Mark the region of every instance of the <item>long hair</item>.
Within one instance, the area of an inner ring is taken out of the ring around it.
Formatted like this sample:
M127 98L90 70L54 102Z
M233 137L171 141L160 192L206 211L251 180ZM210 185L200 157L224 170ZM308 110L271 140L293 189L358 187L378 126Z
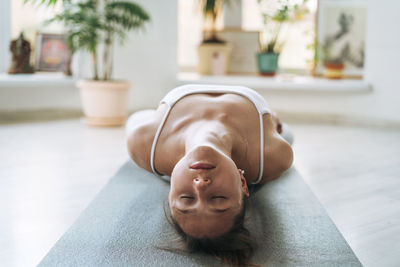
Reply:
M251 238L250 233L244 226L246 208L248 199L244 196L242 208L238 215L236 215L232 228L227 233L215 238L196 238L186 234L172 216L167 216L168 220L175 230L188 251L191 252L203 252L219 259L223 262L235 267L256 266L249 261L256 247L255 241Z

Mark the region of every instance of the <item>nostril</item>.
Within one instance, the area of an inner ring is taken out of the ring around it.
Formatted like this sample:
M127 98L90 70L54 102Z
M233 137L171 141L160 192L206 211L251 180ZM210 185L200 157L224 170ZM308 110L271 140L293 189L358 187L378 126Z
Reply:
M194 178L193 181L197 184L209 184L211 183L211 179L207 178Z

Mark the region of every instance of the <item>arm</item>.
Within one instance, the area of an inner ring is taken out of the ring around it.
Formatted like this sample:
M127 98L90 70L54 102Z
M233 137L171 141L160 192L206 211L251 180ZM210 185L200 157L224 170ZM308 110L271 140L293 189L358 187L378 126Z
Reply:
M161 119L166 111L167 107L165 104L161 104L157 110L145 110L134 113L127 121L127 141L128 151L130 156L135 163L140 167L147 170L147 171L152 172L150 163L150 159L151 149L155 134L160 123Z
M285 171L290 168L293 162L293 152L292 148L288 142L284 139L280 133L282 130L282 125L275 113L273 113L271 117L267 116L264 119L264 129L265 127L264 136L264 169L262 183L279 178L283 173Z
M128 136L127 142L128 152L132 160L140 167L147 170L147 171L152 172L150 164L150 156L151 150L152 140L151 136L155 136L150 134L150 130L148 125L142 125L131 130Z
M277 115L277 113L273 111L272 110L271 117L273 125L273 126L280 135L282 132L282 123Z
M278 134L277 134L270 139L269 145L265 147L264 152L264 173L263 178L261 183L276 179L280 177L283 173L285 171L290 168L293 162L293 151L290 145Z

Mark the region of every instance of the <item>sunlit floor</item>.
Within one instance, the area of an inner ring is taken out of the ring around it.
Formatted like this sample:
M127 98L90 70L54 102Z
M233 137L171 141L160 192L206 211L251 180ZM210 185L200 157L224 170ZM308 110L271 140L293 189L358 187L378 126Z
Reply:
M33 266L37 264L60 237L76 219L107 181L128 158L125 146L125 136L123 128L92 128L84 126L78 119L57 121L0 125L0 266ZM400 266L400 131L321 125L291 124L295 135L295 165L323 205L364 266Z

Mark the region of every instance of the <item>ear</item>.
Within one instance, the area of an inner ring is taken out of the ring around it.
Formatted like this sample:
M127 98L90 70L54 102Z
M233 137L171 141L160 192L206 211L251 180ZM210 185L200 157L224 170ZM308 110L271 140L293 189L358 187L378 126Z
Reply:
M245 195L247 197L249 197L249 192L246 180L243 174L242 175L242 171L243 170L239 169L240 179L241 179L242 191Z

